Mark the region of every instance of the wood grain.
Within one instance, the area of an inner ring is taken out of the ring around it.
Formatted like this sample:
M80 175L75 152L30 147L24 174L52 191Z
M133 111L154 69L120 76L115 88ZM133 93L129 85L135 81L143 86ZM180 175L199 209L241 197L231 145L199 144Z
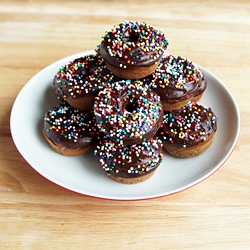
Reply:
M250 4L249 0L233 1L162 1L158 0L150 1L142 0L126 1L79 1L75 0L69 1L16 0L8 1L0 0L0 114L0 249L250 249L250 173L249 169L250 127L249 97L250 83L249 69L250 65ZM164 32L170 41L169 52L186 56L209 70L224 82L237 101L241 115L241 131L239 140L233 153L227 161L218 171L203 182L185 191L165 197L150 200L130 202L110 201L88 197L68 191L48 181L29 166L16 149L11 137L9 121L12 105L19 91L32 76L51 63L68 55L95 48L104 32L122 19L131 19L144 21L153 25Z

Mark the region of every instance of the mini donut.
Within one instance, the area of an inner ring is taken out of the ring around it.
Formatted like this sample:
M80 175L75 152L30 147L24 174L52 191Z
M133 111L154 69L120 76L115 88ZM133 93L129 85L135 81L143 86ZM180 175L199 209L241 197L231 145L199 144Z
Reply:
M46 139L53 150L63 155L71 156L75 156L87 153L88 152L95 147L97 143L101 138L101 134L95 125L95 116L93 115L93 111L87 111L83 112L78 110L67 104L60 104L49 110L45 113L44 120L44 126L43 133Z
M141 81L121 80L122 81L116 82L100 91L96 99L94 106L94 113L96 117L96 122L99 129L118 143L127 145L138 144L148 140L154 136L161 125L163 117L163 112L160 97Z
M164 52L168 45L168 41L165 37L163 33L145 22L131 21L124 21L114 26L111 30L105 32L100 45L100 52L111 72L121 78L126 79L139 79L151 74L157 67Z
M174 110L180 108L190 101L199 101L201 98L205 90L207 85L207 81L203 73L198 67L193 64L191 60L182 56L167 55L163 57L162 56L160 64L156 70L152 75L153 80L152 80L154 87L155 85L154 91L160 95L162 104L164 110Z
M93 107L95 97L101 88L102 89L108 81L112 81L113 75L107 68L101 56L97 54L93 54L82 57L76 59L61 67L55 76L53 80L53 88L55 93L57 97L61 102L65 101L75 108L81 110L91 110Z
M104 137L98 144L95 151L94 150L94 155L98 158L100 165L106 172L108 176L117 181L126 184L133 184L141 182L146 180L150 178L155 172L158 167L162 161L163 156L162 151L163 146L161 141L157 138L152 138L148 141L140 144L135 145L124 145L118 144L111 140L110 138Z
M163 142L164 147L171 155L182 158L192 157L200 154L204 152L211 144L213 140L215 134L217 130L217 118L211 108L206 107L198 102L191 102L191 101L181 108L176 110L166 112L163 118L163 122L162 126L157 133L159 137Z

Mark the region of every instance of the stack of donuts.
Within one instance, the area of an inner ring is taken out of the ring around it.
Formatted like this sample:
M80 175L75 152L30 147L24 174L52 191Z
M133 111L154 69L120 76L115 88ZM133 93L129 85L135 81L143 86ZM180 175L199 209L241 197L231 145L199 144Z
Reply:
M163 160L163 150L167 151L170 155L181 158L192 157L203 153L211 144L217 129L217 119L212 109L204 106L199 102L207 86L207 81L202 71L187 58L166 53L168 42L163 33L152 26L143 22L133 21L123 21L104 33L100 43L95 50L95 53L78 58L61 67L54 76L53 83L53 89L58 99L58 105L45 113L43 133L52 149L61 154L69 156L75 156L87 153L92 150L102 169L113 179L119 182L129 184L138 183L146 180L152 176Z

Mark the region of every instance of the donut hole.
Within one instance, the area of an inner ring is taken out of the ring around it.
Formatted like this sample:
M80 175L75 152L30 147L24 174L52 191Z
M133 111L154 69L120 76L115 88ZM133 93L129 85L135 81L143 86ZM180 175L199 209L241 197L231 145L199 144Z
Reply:
M131 34L131 35L128 39L127 41L132 43L136 43L139 39L139 35L135 33L133 34Z
M126 111L131 113L136 112L139 106L138 101L140 100L136 98L129 98L129 99L125 105L124 108Z
M83 67L82 67L78 69L77 68L76 74L83 76L85 78L91 75L90 71L87 69Z
M126 30L123 35L123 38L124 42L128 42L135 43L138 41L139 41L140 38L139 33L129 30Z

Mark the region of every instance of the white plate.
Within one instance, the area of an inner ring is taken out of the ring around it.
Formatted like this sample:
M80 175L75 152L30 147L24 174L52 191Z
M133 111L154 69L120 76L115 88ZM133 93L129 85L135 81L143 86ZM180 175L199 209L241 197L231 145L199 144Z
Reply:
M131 185L121 184L109 178L99 165L92 152L84 156L72 157L63 156L52 151L42 134L43 124L43 117L46 111L58 103L56 98L52 89L52 79L61 66L78 57L93 53L93 51L88 51L70 56L60 60L48 66L35 75L22 89L16 99L12 109L10 124L12 136L17 148L26 161L38 172L51 181L63 187L78 193L90 196L108 199L123 200L136 200L160 197L181 191L194 185L202 181L216 171L227 159L235 147L239 135L240 125L240 119L238 109L233 97L224 84L212 74L205 69L201 67L208 80L208 86L202 98L201 103L207 106L212 106L214 111L218 118L218 130L213 142L209 149L199 156L187 159L179 159L164 153L164 160L155 173L150 179L142 183Z

